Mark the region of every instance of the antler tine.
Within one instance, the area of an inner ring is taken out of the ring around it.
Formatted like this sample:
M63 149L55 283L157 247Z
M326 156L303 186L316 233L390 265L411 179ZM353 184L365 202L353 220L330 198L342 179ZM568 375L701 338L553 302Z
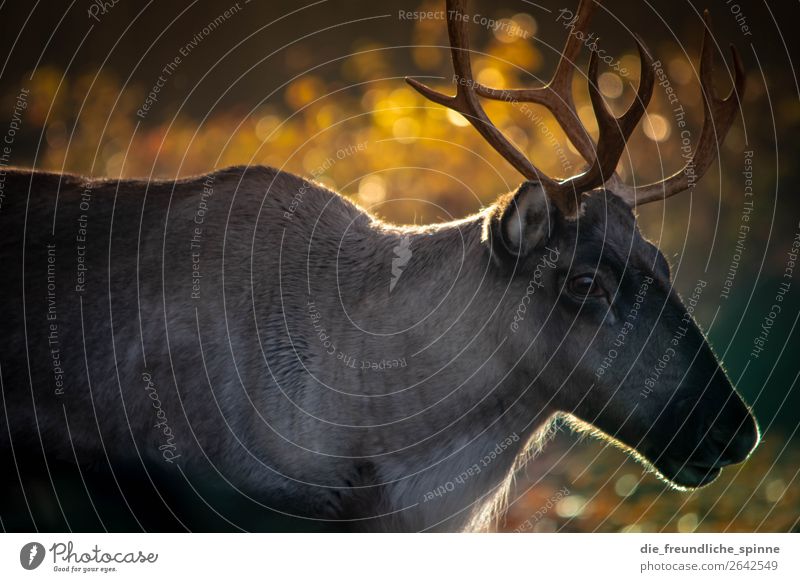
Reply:
M680 171L661 181L639 187L635 187L617 182L612 187L614 193L622 197L632 206L639 205L669 197L693 187L694 183L701 178L711 165L735 118L736 113L739 108L739 98L744 93L745 81L744 69L737 50L731 45L734 68L734 76L733 87L727 97L722 99L717 95L713 82L714 49L709 13L707 9L704 13L705 28L701 52L700 75L704 112L704 121L699 140L692 158Z
M619 160L633 131L646 111L654 89L654 74L652 68L652 59L641 38L634 34L640 56L641 70L637 94L630 106L624 114L617 118L608 109L598 87L598 60L597 53L593 52L590 61L588 77L589 81L589 91L593 109L598 124L599 132L597 151L591 166L586 172L560 183L561 189L566 190L568 195L573 190L579 192L601 185L613 177Z
M575 62L581 50L580 33L585 33L595 8L595 0L581 0L574 18L570 21L572 29L564 46L554 74L549 83L541 87L498 90L477 83L475 89L479 96L491 99L512 102L527 102L540 104L547 108L561 124L568 138L587 162L591 163L595 155L595 146L584 126L580 123L574 101L571 84L576 68Z
M502 155L526 178L539 181L546 190L555 187L558 183L544 174L501 133L488 117L479 102L475 90L476 84L472 75L467 27L469 21L464 15L464 0L447 0L448 29L453 66L457 83L457 91L455 96L449 96L439 92L414 79L406 78L407 82L425 97L436 103L461 113L496 151Z

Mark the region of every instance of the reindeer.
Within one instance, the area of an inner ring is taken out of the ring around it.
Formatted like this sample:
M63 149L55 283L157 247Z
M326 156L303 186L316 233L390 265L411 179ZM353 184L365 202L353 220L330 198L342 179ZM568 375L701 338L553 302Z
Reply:
M619 445L676 489L693 489L712 482L724 466L745 460L759 440L758 426L671 283L668 260L639 231L633 209L687 190L708 169L735 116L744 87L743 67L734 49L734 90L722 100L712 85L713 46L707 14L700 73L706 118L692 158L681 171L655 184L627 186L615 171L630 135L645 112L654 87L653 58L637 36L642 71L636 97L624 115L614 117L597 89L598 55L592 52L587 79L600 134L596 144L578 118L570 86L581 44L571 33L551 82L541 88L495 89L473 79L463 0L447 0L448 28L457 90L447 97L412 78L407 81L430 101L458 111L526 180L476 215L442 224L400 227L382 222L336 193L299 177L268 167L232 167L203 176L171 181L105 180L27 170L9 171L0 222L4 276L0 284L2 404L0 438L18 460L24 451L38 451L47 466L58 458L115 469L124 462L180 485L196 507L203 502L225 518L201 492L216 488L230 492L254 514L292 518L312 528L371 531L476 530L487 527L502 509L515 474L542 442L557 417ZM549 178L506 139L487 117L478 98L542 105L551 111L589 167L569 178ZM585 33L595 3L582 0L570 26ZM125 496L126 480L115 473L114 485ZM261 529L284 527L266 520Z

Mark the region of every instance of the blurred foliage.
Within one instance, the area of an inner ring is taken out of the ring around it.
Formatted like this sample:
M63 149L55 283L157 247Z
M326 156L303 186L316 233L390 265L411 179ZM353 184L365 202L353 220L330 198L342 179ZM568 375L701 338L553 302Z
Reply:
M800 490L797 486L797 477L800 466L800 449L776 436L765 438L752 457L743 464L726 469L713 484L689 493L674 490L651 474L645 473L640 465L613 446L595 441L576 441L562 434L530 465L525 479L521 479L506 516L498 526L499 531L516 532L773 532L800 531Z
M231 164L265 164L303 175L316 175L317 179L368 207L395 199L418 199L392 205L385 218L402 222L443 220L434 203L457 217L487 204L519 182L519 176L478 135L461 116L425 100L401 80L404 73L435 77L433 86L450 92L452 83L444 21L431 19L414 22L411 53L418 71L397 71L391 60L393 53L374 40L354 40L351 52L339 62L340 76L348 85L327 82L313 71L290 79L280 90L280 98L246 109L242 106L212 112L202 120L183 114L178 106L174 118L142 120L136 115L151 87L126 84L106 71L71 76L43 65L27 83L33 92L25 131L44 137L34 163L40 168L114 177L148 176L169 178L200 173ZM499 87L538 85L547 79L553 66L533 38L539 25L530 14L508 16L509 27L494 32L472 61L477 81ZM572 173L579 170L583 162L547 110L534 105L527 111L519 106L489 101L484 104L487 113L518 147L554 176L566 174L553 143L563 144ZM680 169L680 141L665 94L657 86L648 115L630 141L629 154L618 169L624 177L650 181ZM676 52L664 61L696 136L703 119L695 53L690 60ZM622 77L610 70L600 75L599 86L616 114L623 112L634 95L640 71L634 44L618 59L629 75ZM596 127L588 97L585 72L575 74L574 87L579 115L596 139ZM726 140L722 156L736 167L744 145L741 125L736 125ZM366 144L364 150L317 174L326 159L357 144ZM746 101L754 102L763 96L763 87L751 82ZM719 188L712 171L698 198ZM295 50L286 67L308 58ZM430 1L420 9L439 6Z

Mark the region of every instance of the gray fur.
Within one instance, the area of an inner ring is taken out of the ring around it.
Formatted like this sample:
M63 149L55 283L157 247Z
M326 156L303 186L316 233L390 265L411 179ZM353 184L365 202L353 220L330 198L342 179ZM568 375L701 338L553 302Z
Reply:
M389 531L482 529L501 506L511 479L558 413L584 420L653 463L665 477L683 485L674 463L703 455L731 456L709 440L707 426L724 420L723 440L756 427L693 321L685 341L654 395L637 397L644 375L664 348L685 310L671 285L663 256L639 234L631 211L612 193L599 192L586 199L584 214L576 221L567 221L528 184L477 215L450 224L401 228L381 222L335 193L269 167L235 167L179 181L111 181L25 171L9 171L0 219L5 277L1 285L3 329L1 360L8 427L0 427L0 443L10 434L15 447L41 447L54 457L89 459L141 458L144 466L159 466L195 481L216 482L278 512L347 529ZM564 298L564 279L579 266L606 273L592 257L615 255L627 266L610 309L585 309ZM645 274L655 280L625 353L598 384L594 376ZM47 243L56 245L55 298L64 394L56 394L47 315ZM208 206L201 229L199 298L192 298L194 219L203 200ZM87 215L85 290L77 293L77 227L80 214ZM403 237L411 255L390 292L395 250ZM509 254L509 223L526 235L525 249ZM151 397L155 391L174 438L166 440ZM680 418L698 418L683 434L676 426L677 407L696 405ZM91 188L89 208L80 210L81 193ZM511 329L526 294L525 316ZM663 440L666 426L682 443Z

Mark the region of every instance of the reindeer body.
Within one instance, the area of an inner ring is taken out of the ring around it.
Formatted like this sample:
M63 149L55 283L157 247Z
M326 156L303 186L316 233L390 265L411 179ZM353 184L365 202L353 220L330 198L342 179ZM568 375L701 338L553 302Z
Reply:
M483 215L445 226L401 229L380 223L338 195L274 169L234 168L179 182L96 181L45 173L11 172L0 224L3 233L2 260L6 273L2 286L3 333L2 366L6 404L14 446L37 446L40 434L47 454L72 460L137 458L192 477L220 478L269 508L310 519L342 520L359 529L460 528L499 492L520 452L553 411L513 405L534 393L493 350L501 341L494 318L511 322L510 301L497 303L496 279L484 276L493 259L482 241ZM408 237L412 257L391 294L392 256L401 237Z

